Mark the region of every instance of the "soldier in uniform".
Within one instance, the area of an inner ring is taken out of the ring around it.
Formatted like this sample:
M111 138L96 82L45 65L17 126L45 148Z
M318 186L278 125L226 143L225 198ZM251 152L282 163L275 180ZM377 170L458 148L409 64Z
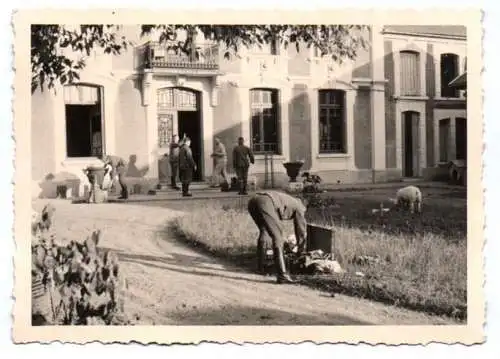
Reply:
M121 187L121 194L119 199L128 199L128 189L126 185L124 180L126 168L126 163L124 159L118 156L105 155L101 158L105 165L111 165L112 169L110 176L113 180L118 175L118 181Z
M187 197L191 197L192 195L189 191L189 186L192 181L193 176L193 172L196 171L197 166L193 158L192 151L190 147L191 141L189 137L185 137L180 148L179 153L179 167L180 179L182 183L182 196Z
M238 144L233 150L233 167L236 173L238 179L239 185L239 194L244 195L248 194L247 190L247 186L248 172L250 164L254 164L254 156L252 151L249 147L245 145L243 137L238 137Z
M180 146L178 142L178 136L174 134L172 137L172 140L169 147L169 162L171 170L171 188L178 190L180 190L176 183L176 179L178 174L179 166L179 148Z
M212 186L217 187L219 184L219 176L221 176L224 182L228 183L227 175L226 171L227 161L227 156L226 149L224 145L219 138L216 137L214 141L215 145L214 148L214 152L212 156L214 160L214 170L212 178Z
M248 211L259 230L259 234L257 246L258 272L263 273L263 263L265 256L265 239L266 235L270 236L272 240L274 261L277 272L277 282L280 284L294 282L287 273L285 263L283 251L284 239L282 221L287 220L293 220L299 255L305 250L306 230L306 222L305 215L307 203L305 200L301 200L285 193L276 191L265 191L263 192L258 192L248 201Z

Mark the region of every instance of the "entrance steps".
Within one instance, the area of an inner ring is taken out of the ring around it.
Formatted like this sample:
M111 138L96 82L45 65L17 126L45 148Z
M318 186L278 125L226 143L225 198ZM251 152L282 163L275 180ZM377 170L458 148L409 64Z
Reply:
M417 177L404 177L402 180L402 182L410 183L414 183L423 182L423 178Z
M190 191L195 192L219 192L221 191L219 187L213 188L215 187L211 187L209 183L205 182L194 182L190 184ZM176 193L179 191L174 189L170 188L170 183L161 183L161 189L157 189L157 192L162 193ZM179 182L178 184L179 188L181 186Z

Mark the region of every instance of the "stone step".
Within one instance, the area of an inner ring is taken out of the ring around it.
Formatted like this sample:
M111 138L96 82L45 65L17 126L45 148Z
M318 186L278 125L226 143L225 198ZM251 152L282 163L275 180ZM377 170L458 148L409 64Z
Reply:
M190 184L190 191L211 191L220 192L220 188L216 187L216 188L210 186L208 183L204 182L195 182ZM161 189L157 190L157 192L178 192L178 191L171 188L169 183L161 183L162 187ZM179 188L181 185L179 182L178 184Z

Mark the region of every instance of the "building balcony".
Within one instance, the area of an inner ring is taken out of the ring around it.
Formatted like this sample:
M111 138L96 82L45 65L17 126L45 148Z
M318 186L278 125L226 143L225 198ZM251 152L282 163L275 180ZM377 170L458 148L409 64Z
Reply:
M149 42L138 48L138 58L139 60L138 67L144 70L151 70L155 72L182 73L188 74L193 73L210 75L219 73L220 63L219 46L215 44L202 44L196 45L196 52L192 54L188 54L179 50L174 50L172 47L173 43L167 43Z

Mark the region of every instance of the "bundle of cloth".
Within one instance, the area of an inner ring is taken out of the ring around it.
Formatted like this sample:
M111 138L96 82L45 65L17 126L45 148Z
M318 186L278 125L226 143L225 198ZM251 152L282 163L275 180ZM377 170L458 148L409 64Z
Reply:
M112 186L116 179L117 175L114 174L112 166L109 163L105 165L104 170L104 175L102 180L101 189L106 191L110 190Z

